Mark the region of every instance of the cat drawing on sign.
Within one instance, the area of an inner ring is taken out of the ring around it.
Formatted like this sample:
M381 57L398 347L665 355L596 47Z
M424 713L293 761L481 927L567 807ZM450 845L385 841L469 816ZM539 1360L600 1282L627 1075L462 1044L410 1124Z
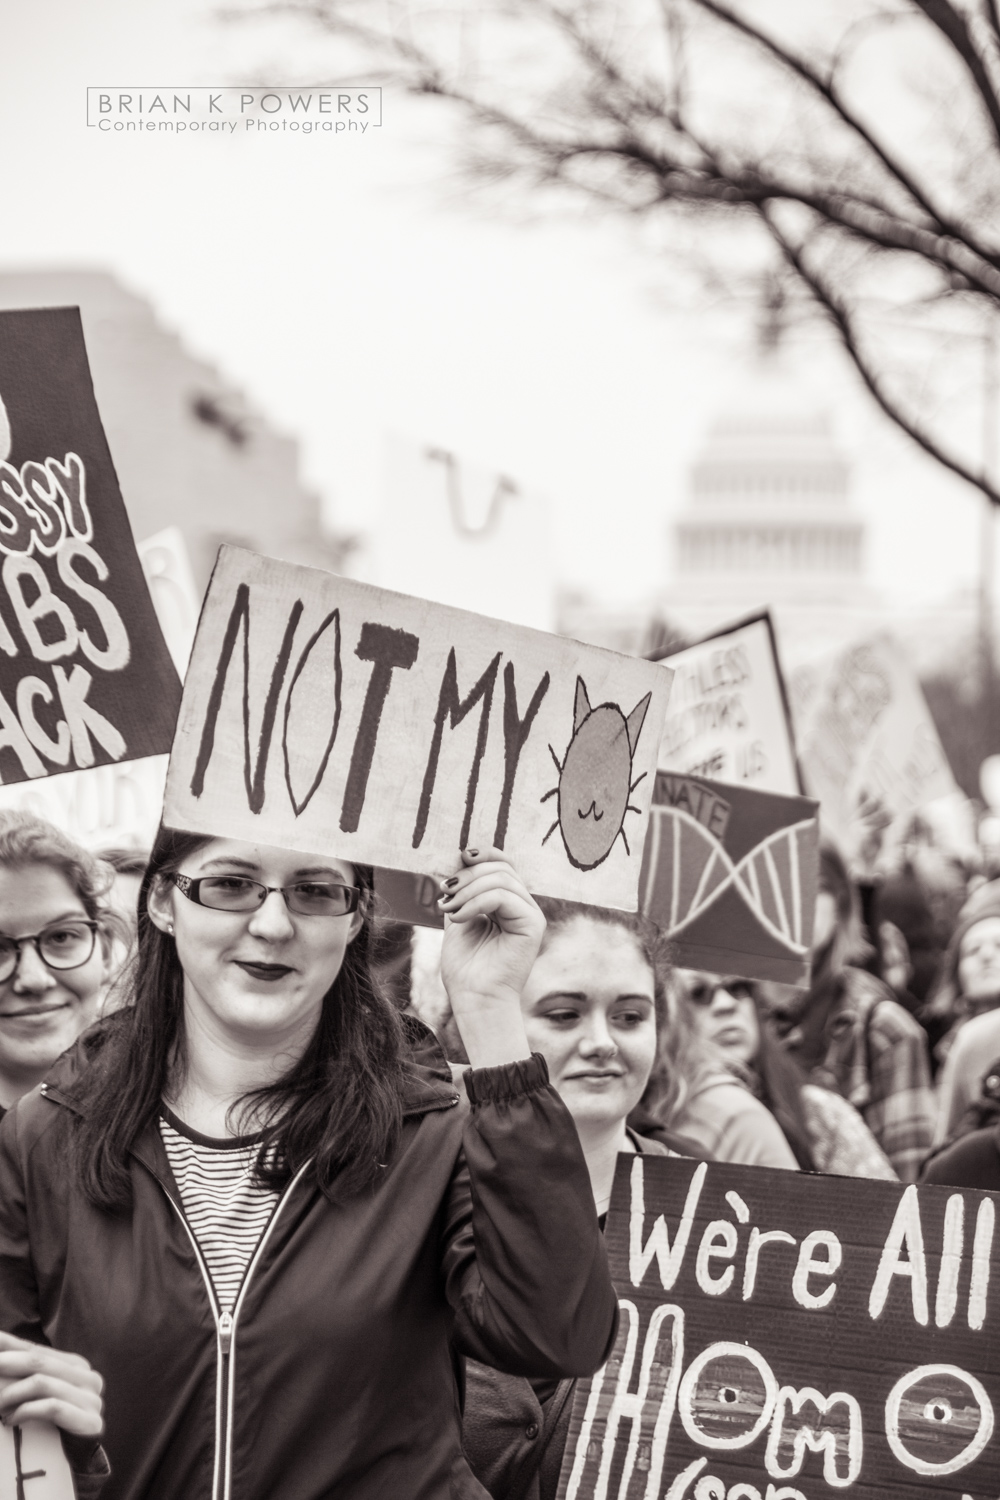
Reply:
M542 840L543 845L558 827L569 859L576 868L590 871L606 859L619 835L629 856L631 852L623 826L627 811L640 812L628 799L645 774L632 781L631 776L635 752L651 697L648 692L626 718L619 705L607 702L592 708L583 678L577 677L573 733L561 764L551 744L549 748L559 774L559 783L542 797L543 802L556 795L558 816Z

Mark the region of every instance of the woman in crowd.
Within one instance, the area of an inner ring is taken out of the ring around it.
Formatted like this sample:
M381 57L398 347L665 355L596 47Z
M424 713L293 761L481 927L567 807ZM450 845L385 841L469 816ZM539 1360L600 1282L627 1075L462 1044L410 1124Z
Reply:
M674 1006L669 1031L663 1042L670 1055L657 1112L675 1131L696 1141L711 1160L790 1169L813 1168L805 1131L795 1125L796 1117L787 1111L783 1129L771 1108L750 1090L747 1073L732 1069L732 1053L719 1048L720 1036L734 1044L736 1030L748 1041L741 1014L742 1000L732 998L716 976L688 970L677 970L673 976ZM742 982L730 981L733 991L743 996ZM717 1013L722 1020L719 1028L708 1022Z
M697 1036L721 1055L738 1079L742 1079L777 1124L801 1169L826 1173L897 1180L895 1172L857 1111L838 1094L805 1081L795 1061L774 1038L764 1016L755 986L746 980L689 972L679 975L681 993ZM735 1117L756 1147L759 1129L741 1108ZM718 1090L708 1089L702 1097L708 1106ZM727 1159L744 1160L745 1156L735 1155ZM729 1125L731 1138L738 1127Z
M38 1093L22 1101L0 1127L0 1326L17 1337L0 1351L0 1412L8 1424L43 1415L65 1429L77 1474L102 1467L100 1376L104 1377L106 1500L238 1495L241 1500L362 1500L419 1494L427 1500L471 1500L482 1493L461 1452L456 1355L554 1380L592 1371L608 1355L617 1308L574 1124L526 1038L520 997L539 948L545 920L509 864L497 852L468 850L444 894L443 977L472 1067L464 1076L469 1107L460 1101L443 1055L408 1051L405 1022L372 984L369 965L371 872L333 858L161 830L142 886L133 1003L102 1020Z
M57 1059L97 1017L108 978L112 946L118 927L105 901L113 873L51 824L18 810L0 813L0 1116L43 1080Z
M665 1086L656 1074L665 1051L658 1043L669 1029L667 1015L668 946L654 924L626 913L540 898L547 925L543 944L520 995L523 1024L531 1049L545 1058L551 1080L572 1116L582 1143L593 1195L592 1213L603 1223L609 1204L619 1153L673 1154L668 1146L629 1127L629 1116ZM573 1382L508 1376L472 1360L467 1361L464 1442L475 1473L496 1500L554 1500L572 1405ZM674 1139L673 1147L697 1155L696 1147ZM449 1034L448 1017L438 1014L438 1024Z
M935 1142L940 1144L954 1134L967 1110L977 1102L983 1078L1000 1052L1000 896L992 884L975 893L967 902L946 953L936 989L926 1009L945 1035L938 1052L945 1056L939 1077L939 1106Z
M928 1158L921 1175L922 1182L995 1191L1000 1191L1000 1056L984 1069L979 1095L960 1118L950 1140Z
M919 1024L891 996L881 981L851 963L864 955L856 895L840 853L827 844L821 850L812 957L811 988L800 997L784 1003L773 1011L784 1041L809 1081L837 1091L857 1109L901 1181L914 1181L932 1142L935 1113L925 1035Z

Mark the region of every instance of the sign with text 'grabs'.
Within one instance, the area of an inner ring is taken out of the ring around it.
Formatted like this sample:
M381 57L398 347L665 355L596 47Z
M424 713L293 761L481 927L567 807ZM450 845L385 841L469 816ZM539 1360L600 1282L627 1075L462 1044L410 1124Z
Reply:
M618 1337L606 1366L577 1389L559 1491L560 1500L829 1500L841 1494L853 1500L993 1500L1000 1487L1000 1450L993 1440L1000 1392L1000 1280L996 1263L995 1195L656 1157L619 1157L606 1238L622 1314Z
M423 873L452 872L461 848L497 845L509 854L532 892L634 910L655 760L672 675L668 668L223 546L210 584L186 681L168 777L164 817L168 825Z
M760 790L793 795L801 790L785 692L770 615L766 612L734 625L666 658L676 675L660 748L659 764L661 769L755 787Z
M180 693L179 682L162 637L140 566L94 397L78 308L55 308L0 312L0 782L10 783L162 753L169 748Z
M656 775L640 884L640 907L673 941L678 966L796 985L808 985L818 870L819 827L817 803L801 797L789 797L662 771Z

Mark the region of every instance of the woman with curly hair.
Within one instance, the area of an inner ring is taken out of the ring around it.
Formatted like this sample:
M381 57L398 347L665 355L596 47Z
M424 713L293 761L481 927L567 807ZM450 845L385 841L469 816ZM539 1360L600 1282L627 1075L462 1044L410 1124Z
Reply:
M113 941L120 931L106 900L113 878L113 871L47 821L19 811L0 811L0 1116L42 1081L58 1058L97 1017L108 980Z

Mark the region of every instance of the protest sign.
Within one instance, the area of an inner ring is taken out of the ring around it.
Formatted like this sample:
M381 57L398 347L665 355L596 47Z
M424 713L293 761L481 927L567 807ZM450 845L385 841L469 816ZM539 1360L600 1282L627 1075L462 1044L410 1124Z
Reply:
M171 525L138 543L137 550L159 623L178 674L182 677L187 668L200 610L200 597L196 587L183 535L179 527Z
M150 601L95 402L78 309L58 308L0 312L0 559L3 587L0 596L0 782L10 783L164 752L169 747L179 698L179 684Z
M29 1421L11 1428L0 1426L0 1500L74 1500L76 1492L71 1471L63 1450L58 1429L47 1421Z
M801 762L807 791L821 801L823 826L860 869L889 862L914 810L956 793L956 784L914 670L898 643L889 634L879 634L840 653L830 662L800 669L792 683Z
M634 910L656 753L672 675L668 668L223 546L209 587L188 672L168 774L164 816L170 826L284 846L423 874L454 870L461 847L501 846L534 892Z
M660 769L708 777L728 783L746 784L765 791L794 795L801 791L787 702L770 616L766 611L735 624L665 659L676 672L660 750Z
M1000 1387L995 1237L996 1195L638 1155L619 1158L605 1240L622 1312L616 1344L605 1367L577 1388L558 1500L818 1500L844 1492L854 1500L926 1500L926 1496L992 1500L1000 1487L1000 1452L993 1438Z
M817 803L801 797L788 797L662 771L656 775L640 883L640 909L659 924L675 944L676 962L683 967L799 985L807 985L817 883L819 832Z

